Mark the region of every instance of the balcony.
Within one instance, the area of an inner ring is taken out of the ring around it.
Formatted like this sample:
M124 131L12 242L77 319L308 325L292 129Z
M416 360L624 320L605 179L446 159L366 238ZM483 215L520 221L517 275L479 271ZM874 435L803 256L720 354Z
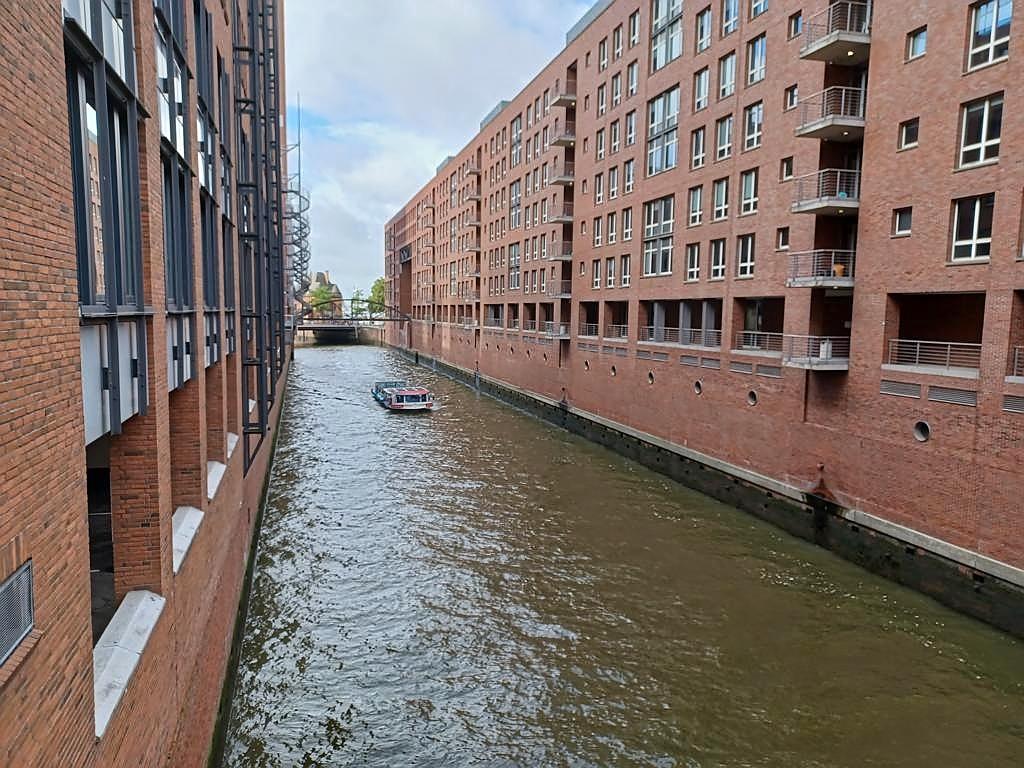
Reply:
M782 355L784 366L809 370L828 371L849 371L850 337L830 336L810 336L785 334Z
M552 241L547 248L547 259L555 261L572 261L573 255L572 241Z
M598 325L595 323L581 323L579 331L579 336L584 337L598 337Z
M481 227L481 222L479 214L470 214L464 221L464 227Z
M464 193L463 198L463 202L476 202L480 201L481 197L480 189L476 187L472 188L468 188Z
M523 332L528 332L532 333L537 331L537 320L523 320L522 327Z
M810 17L804 27L805 42L800 52L800 58L842 65L860 65L868 60L870 52L870 5L866 2L853 2L849 0L840 0L830 4L828 8Z
M475 318L471 317L466 317L464 316L459 319L459 323L463 328L469 330L475 329L479 327L479 322Z
M424 201L421 207L425 210L433 210L435 209L435 205L434 203L429 201Z
M573 147L576 139L575 126L575 122L566 122L562 127L556 130L551 141L551 145L565 147Z
M543 333L547 336L553 338L565 339L569 338L569 324L564 322L544 321Z
M549 219L553 223L567 223L571 224L573 221L573 203L563 203L562 205L554 208Z
M890 339L889 344L887 362L889 366L914 369L918 372L976 378L980 369L981 355L981 344L897 339Z
M856 212L859 208L860 171L841 169L827 169L799 177L795 181L795 193L791 213L810 213L820 215L842 215L848 212Z
M555 165L552 172L551 183L556 185L571 186L574 182L574 162L566 162L561 165Z
M605 326L604 338L608 339L627 340L629 331L628 325L622 324L609 324Z
M546 292L549 297L561 299L566 299L571 297L572 280L551 280L547 285Z
M466 170L467 175L480 175L481 171L480 166L475 162L470 162Z
M488 328L500 329L504 329L504 321L500 318L484 318L484 326Z
M576 82L568 82L563 86L556 85L550 106L555 107L575 107L577 101L576 86Z
M681 328L679 335L679 343L685 346L692 346L716 349L721 348L722 333L721 329Z
M481 250L481 243L476 240L467 240L463 247L463 252L474 252L479 253Z
M800 102L800 121L795 131L797 137L831 140L841 142L862 140L865 125L864 112L864 89L837 86L828 88L805 99Z
M520 328L520 322L518 318L510 318L507 322L507 329L512 330L518 331Z
M788 287L812 287L849 288L854 285L855 251L849 250L815 250L810 251L790 253L789 272L786 283Z
M774 332L742 331L737 334L735 346L732 352L737 353L773 356L781 356L783 351L784 343L783 333Z
M1013 351L1012 362L1011 377L1024 378L1024 347L1015 347Z

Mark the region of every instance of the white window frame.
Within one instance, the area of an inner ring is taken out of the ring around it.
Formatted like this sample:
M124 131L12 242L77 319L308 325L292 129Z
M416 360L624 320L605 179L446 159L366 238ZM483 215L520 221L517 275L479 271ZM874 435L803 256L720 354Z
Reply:
M636 136L636 110L628 112L625 118L626 127L625 130L625 146L631 146L635 144Z
M621 73L617 73L611 78L612 92L612 101L611 106L614 107L620 105L622 98L622 94Z
M624 242L632 240L632 207L630 207L622 210L622 238Z
M952 249L950 258L952 262L961 263L976 261L984 261L990 259L992 238L990 232L988 236L980 236L979 231L982 204L985 199L991 197L994 205L994 193L972 197L962 198L953 201L953 228ZM972 235L969 239L957 240L956 235L959 228L960 202L973 201L973 218ZM956 252L958 247L970 246L970 255L966 257L957 257ZM987 246L988 253L978 255L979 246Z
M907 34L907 39L905 55L905 60L909 62L921 57L927 52L927 35L928 27L925 25L913 30ZM923 40L923 47L919 52L915 52L916 44L918 40Z
M712 20L712 10L710 6L697 14L696 19L695 39L696 41L696 51L698 54L706 50L711 46L713 21Z
M602 244L602 217L598 216L593 219L593 243L594 247L600 247Z
M999 13L1000 9L1007 9L1012 16L1012 0L986 0L982 2L977 2L970 6L971 16L968 57L967 56L968 71L980 68L1008 58L1008 48L1010 37L1009 30L1004 37L997 37ZM988 38L981 44L975 46L974 41L979 21L983 18L982 9L988 9L992 15ZM1003 53L997 54L997 49L1003 46L1005 43L1006 49ZM974 61L980 54L985 54L984 60Z
M798 84L793 84L785 89L784 96L784 110L787 111L796 108L799 103L799 88Z
M737 277L741 278L748 277L753 277L755 268L755 257L756 239L754 234L745 234L737 236L737 257L736 261Z
M790 228L787 226L777 228L776 235L776 250L783 251L790 249ZM781 242L785 236L785 243Z
M750 0L750 18L753 19L768 11L769 0Z
M764 114L764 106L762 101L753 103L744 109L744 150L750 150L755 149L761 146L763 138ZM752 123L752 119L756 114L759 118L756 123Z
M599 204L603 202L604 198L604 180L603 173L596 173L594 180L594 194L595 204Z
M605 258L606 288L615 288L615 256Z
M795 164L793 155L788 157L785 157L780 160L780 181L786 181L794 179L795 168ZM787 170L787 160L788 162L788 173Z
M726 159L732 155L732 148L733 118L731 114L723 117L716 121L715 127L716 137L716 161ZM726 126L724 141L721 126Z
M620 287L629 287L630 281L631 255L625 254L620 257Z
M602 116L607 112L607 91L606 84L602 84L598 86L597 93L597 115Z
M689 226L696 226L701 224L703 220L703 185L698 185L689 189L688 194L688 206L689 210L688 223Z
M639 43L640 37L639 11L636 11L629 16L629 47L631 48L635 46Z
M691 243L686 245L686 267L685 282L697 282L700 278L700 243Z
M917 147L919 143L919 133L920 127L919 122L919 118L915 117L900 123L899 128L899 143L898 148L902 150ZM917 127L918 133L918 137L911 141L907 139L907 131L912 125Z
M623 173L624 179L623 194L627 194L633 191L634 187L635 173L634 159L626 160L623 166Z
M709 280L724 280L726 272L726 240L724 239L715 239L710 242L710 265Z
M623 49L623 41L622 26L620 23L613 31L612 40L613 38L613 60L617 60L622 57Z
M618 166L610 166L607 171L608 177L608 200L615 200L618 196Z
M729 212L729 178L724 178L713 181L713 221L720 221L728 218Z
M601 72L608 68L608 42L606 37L598 43L598 71Z
M603 127L597 131L595 135L595 153L597 161L605 158L605 135Z
M694 112L698 112L704 109L708 106L709 96L709 86L710 76L708 67L705 67L694 74L693 86L694 102Z
M601 259L594 259L592 262L592 289L598 289L601 287Z
M959 153L958 157L959 167L964 168L994 162L999 158L1000 149L1002 124L1004 117L1004 96L1002 92L988 97L963 104L961 108L961 129ZM981 141L970 144L965 144L967 137L968 112L979 103L982 107ZM999 134L995 139L987 138L990 126L992 108L997 102L1000 108L1000 129ZM964 161L965 153L978 151L978 160Z
M766 35L762 33L747 43L747 86L752 85L765 79L767 62L767 40Z
M606 241L608 245L616 244L617 236L617 215L615 211L607 213L606 228Z
M722 27L721 36L724 37L733 32L738 28L739 14L739 0L722 0Z
M718 98L722 99L732 95L735 91L736 77L736 53L733 51L728 54L720 58L718 64L719 91Z
M706 159L706 126L701 126L691 132L691 169L697 169L704 166Z
M759 182L758 175L758 169L755 168L741 173L741 214L752 214L757 213L759 200L758 187Z
M638 89L638 61L634 61L627 66L627 97L630 97L636 94Z
M912 215L913 209L910 205L904 207L893 209L892 230L892 236L903 236L910 235L912 231ZM901 224L901 214L908 214L909 218L908 225L904 228Z

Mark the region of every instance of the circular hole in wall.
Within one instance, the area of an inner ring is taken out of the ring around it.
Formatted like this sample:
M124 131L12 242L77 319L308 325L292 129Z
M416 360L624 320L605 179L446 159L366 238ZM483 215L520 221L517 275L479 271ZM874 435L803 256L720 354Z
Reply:
M543 360L546 361L547 361L548 358L547 353L543 353Z
M747 404L750 406L756 406L758 402L758 396L755 390L750 390L747 395Z
M612 365L610 371L612 377L613 375L613 377L617 375L617 369L615 365Z
M515 347L511 346L509 348L510 355L513 354L514 354L514 348Z
M649 371L648 374L648 383L652 386L655 381L655 377L653 373L653 371Z
M931 436L931 426L925 421L917 421L914 427L913 433L916 440L920 442L927 442Z
M526 351L526 355L529 359L531 356L531 352L528 348Z
M584 360L584 369L587 371L591 370L590 369L590 365L589 360Z
M696 380L693 385L694 392L698 395L702 395L702 383L700 380Z

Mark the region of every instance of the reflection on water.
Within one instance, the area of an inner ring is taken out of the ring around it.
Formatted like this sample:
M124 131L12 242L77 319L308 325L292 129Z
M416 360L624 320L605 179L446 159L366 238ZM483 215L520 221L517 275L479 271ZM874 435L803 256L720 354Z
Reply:
M224 764L240 768L307 766L781 766L1016 766L1024 764L1024 646L612 454L373 347L297 349L261 537ZM392 414L376 406L368 393L374 379L412 379L432 388L446 407L433 414Z

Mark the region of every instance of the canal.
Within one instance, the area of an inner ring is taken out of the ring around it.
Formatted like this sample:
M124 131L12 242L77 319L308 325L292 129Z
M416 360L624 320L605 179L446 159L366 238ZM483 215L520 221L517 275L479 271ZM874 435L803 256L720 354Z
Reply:
M1024 645L588 443L375 347L297 349L261 534L223 764L235 768L310 766L422 767L427 766L778 766L782 768L890 766L1020 766L1024 760ZM396 415L377 407L368 393L374 379L413 379L433 388L444 408L428 415Z

